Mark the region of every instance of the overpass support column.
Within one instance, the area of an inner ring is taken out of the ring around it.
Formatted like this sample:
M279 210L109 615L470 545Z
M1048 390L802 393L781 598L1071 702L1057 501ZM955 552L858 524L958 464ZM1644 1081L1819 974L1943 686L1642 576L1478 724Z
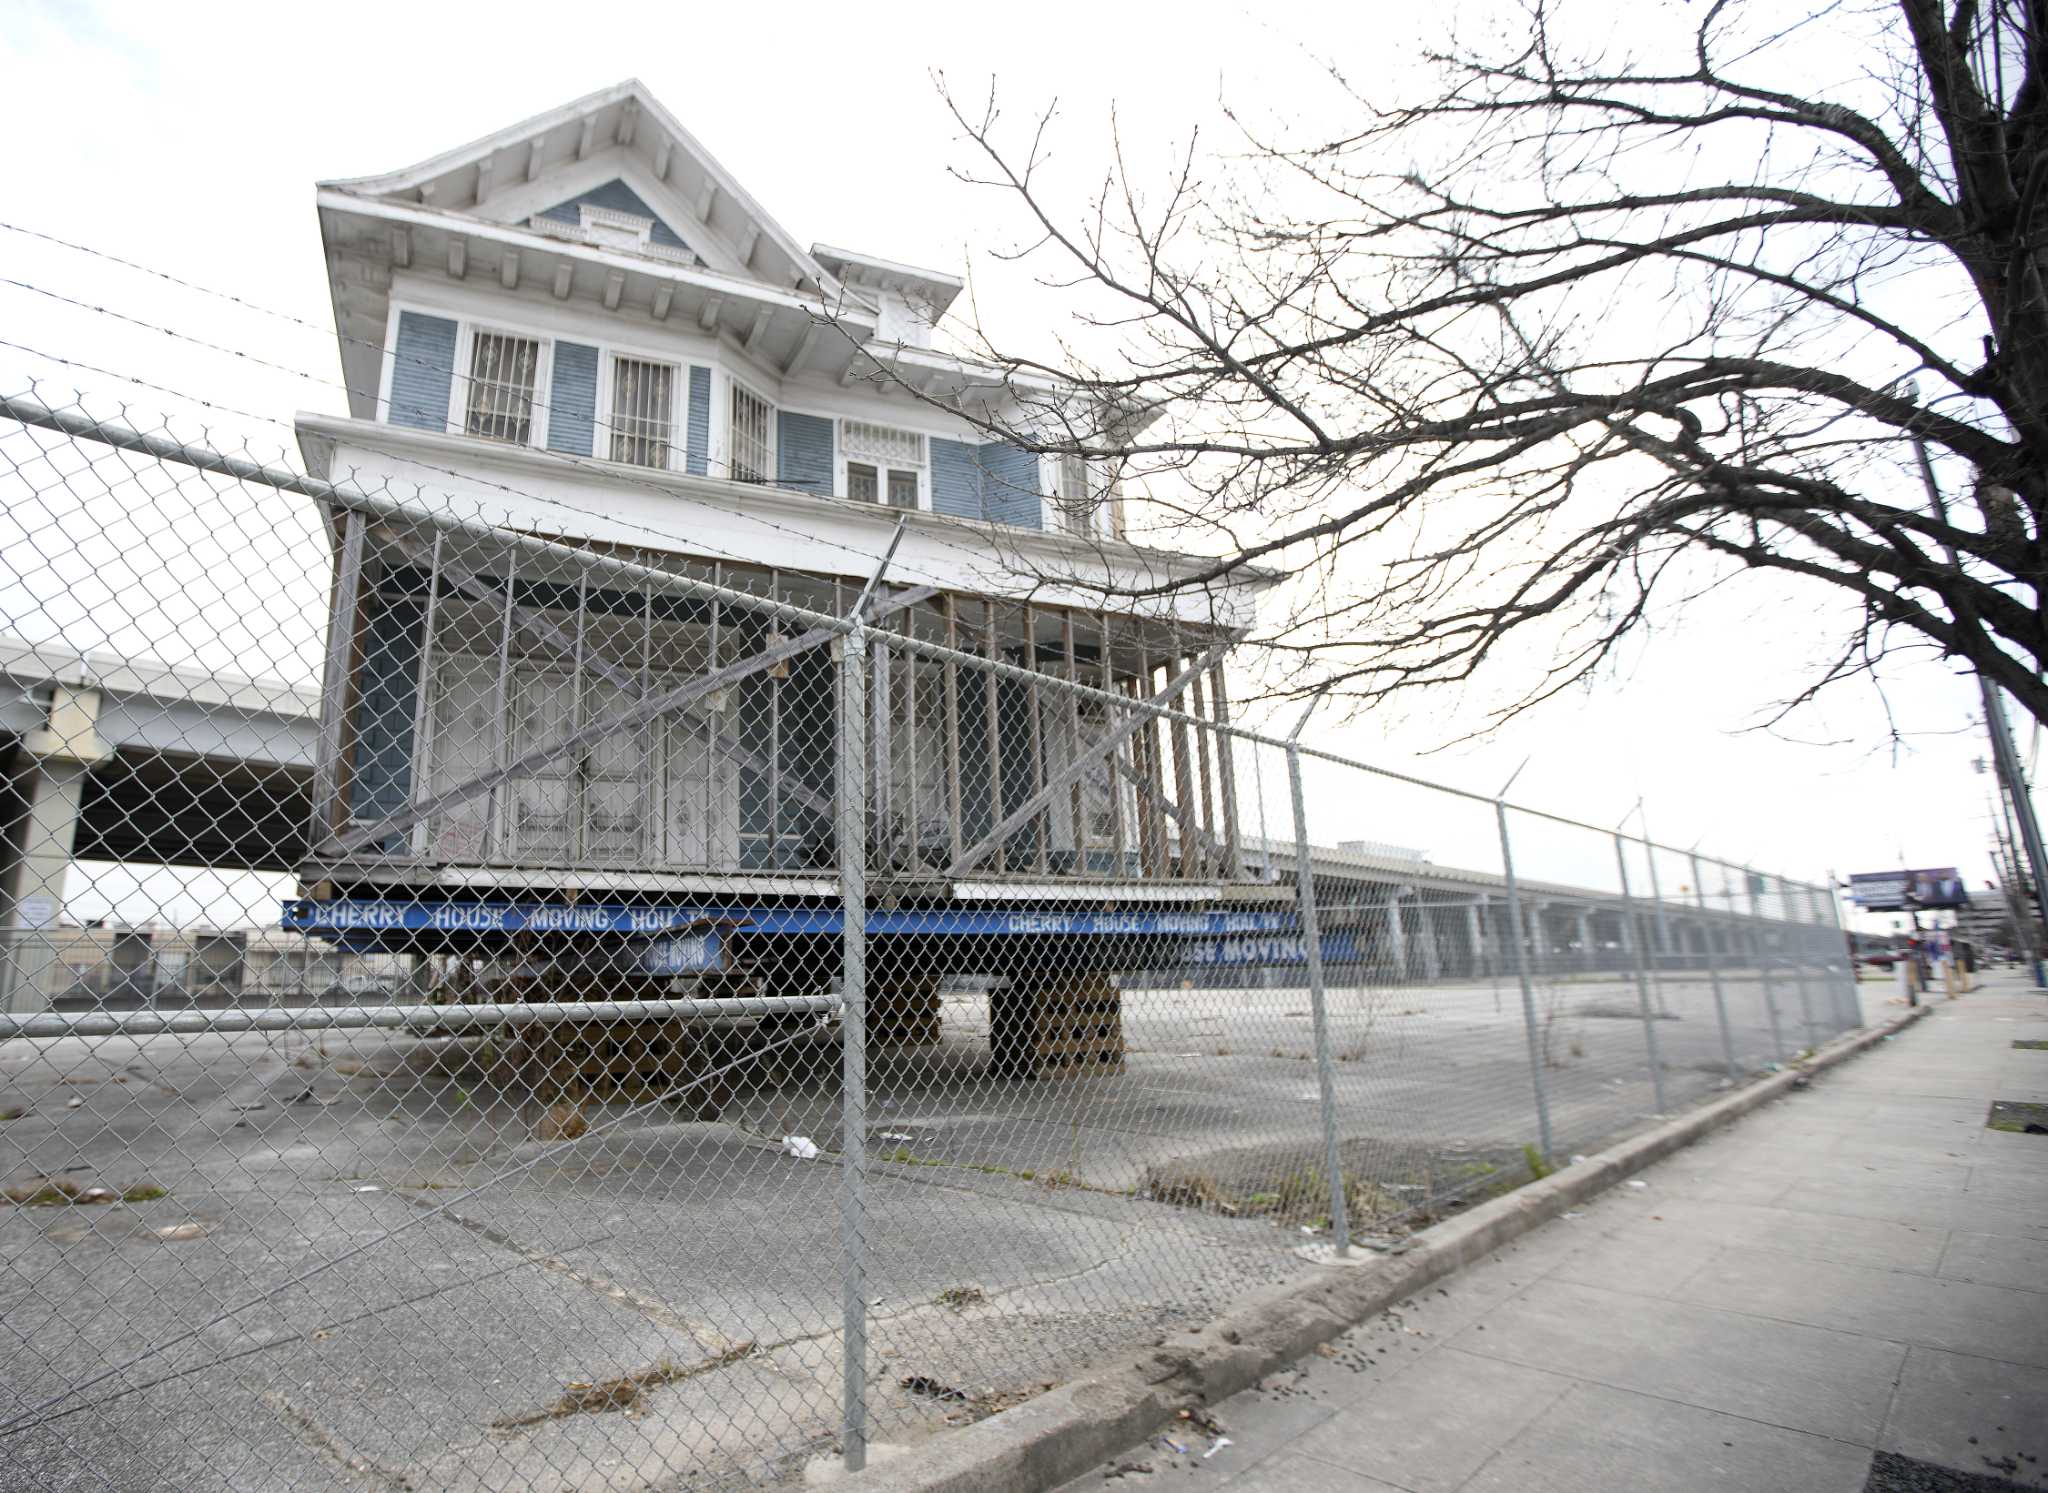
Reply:
M1592 935L1592 920L1590 908L1580 907L1576 915L1581 969L1590 973L1594 967L1595 947Z
M1397 889L1389 893L1385 905L1389 961L1396 981L1405 983L1409 977L1406 939L1401 907L1402 892Z
M1467 924L1469 954L1471 963L1469 974L1475 978L1489 974L1489 965L1481 926L1478 903L1469 901L1465 908Z
M1420 942L1424 979L1433 982L1440 980L1442 973L1436 914L1440 910L1419 896L1416 903L1420 925Z
M64 903L66 878L72 857L85 778L91 767L113 755L96 733L100 696L96 689L53 685L44 725L23 735L10 771L11 812L0 839L0 1012L29 1013L50 1009L65 980L53 935Z

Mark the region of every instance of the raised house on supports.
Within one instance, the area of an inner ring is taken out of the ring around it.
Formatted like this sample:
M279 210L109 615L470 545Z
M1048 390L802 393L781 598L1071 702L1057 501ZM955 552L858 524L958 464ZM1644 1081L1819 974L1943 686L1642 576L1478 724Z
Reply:
M877 643L871 651L868 803L871 999L878 1036L930 1037L939 980L974 975L996 992L998 1045L1029 1070L1040 1010L1249 909L1285 909L1284 894L1247 860L1228 739L1036 685L1038 675L1227 720L1224 652L1250 621L1256 583L1141 609L1102 607L1103 580L1170 575L1185 559L1128 544L1118 489L1084 462L1039 457L984 433L1060 396L937 348L932 333L962 287L957 277L792 238L640 84L628 81L399 172L320 185L317 205L349 395L348 417L301 414L296 429L312 473L379 499L330 509L335 575L312 849L286 926L361 946L445 955L492 988L584 997L674 990L679 979L781 995L829 990L837 977L836 639L804 616L846 617L863 592L873 633L950 647L1010 667L992 670Z

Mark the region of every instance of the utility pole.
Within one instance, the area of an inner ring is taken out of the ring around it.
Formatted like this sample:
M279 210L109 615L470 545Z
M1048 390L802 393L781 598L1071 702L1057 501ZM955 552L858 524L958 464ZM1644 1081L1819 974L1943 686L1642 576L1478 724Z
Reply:
M2040 951L2033 918L2028 910L2023 877L2018 865L2009 805L2001 788L1995 803L1987 796L1987 807L1992 829L1994 862L2012 920L2016 944L2031 969L2038 967Z
M2044 852L2041 828L2012 740L2001 691L1980 673L1979 681L1984 704L1987 728L1992 739L1994 760L2005 798L2017 826L2036 897L2035 908L2042 909L2044 892L2048 892L2048 852ZM2020 914L2025 924L2025 940L2037 988L2048 988L2048 975L2040 958L2041 930L2034 919L2026 916L2025 886L2017 887Z
M1987 729L1991 737L1995 764L2018 825L2037 898L2036 906L2048 916L2048 847L2044 847L2040 825L2013 744L2000 688L1979 669L1978 676ZM1914 445L1923 482L1936 519L1946 524L1947 518L1945 504L1933 471L1924 437L1915 436ZM2048 978L2038 957L2032 962L2036 988L2048 988ZM1960 572L1962 563L1952 546L1944 546L1950 566ZM2031 936L2028 942L2038 948L2039 938ZM2039 932L2030 925L2030 935Z

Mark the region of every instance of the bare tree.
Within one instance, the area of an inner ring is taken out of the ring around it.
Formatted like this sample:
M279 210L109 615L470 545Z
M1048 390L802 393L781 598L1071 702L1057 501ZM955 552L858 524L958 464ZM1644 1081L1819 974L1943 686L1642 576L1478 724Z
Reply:
M1793 20L1779 6L1720 0L1696 15L1658 9L1627 56L1566 40L1581 6L1529 0L1525 25L1430 55L1430 97L1376 105L1332 72L1354 126L1332 140L1272 140L1231 114L1246 143L1226 158L1189 148L1176 174L1142 182L1116 150L1095 200L1062 206L1044 186L1048 119L1012 146L995 109L948 101L978 155L967 177L1014 194L1033 227L1022 257L1068 287L1115 357L1033 359L985 346L1021 391L1059 377L1084 398L1023 400L1024 416L963 408L994 434L1144 480L1147 538L1216 557L1187 576L1132 586L1131 593L1220 583L1253 567L1279 568L1297 581L1270 635L1295 686L1334 679L1354 699L1511 673L1503 717L1587 677L1660 610L1745 572L1774 572L1833 589L1854 622L1803 698L1900 650L1926 649L1967 661L2047 719L2042 518L2048 495L2048 56L2045 0L1917 0L1833 4ZM1949 495L1928 498L1913 454L1923 441Z

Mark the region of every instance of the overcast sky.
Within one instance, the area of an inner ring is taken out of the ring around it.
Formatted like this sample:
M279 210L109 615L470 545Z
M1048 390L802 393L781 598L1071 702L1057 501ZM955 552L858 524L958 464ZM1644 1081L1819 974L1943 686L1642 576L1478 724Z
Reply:
M820 241L970 275L982 319L1018 346L1057 327L1062 301L993 255L1023 236L1014 202L948 175L971 158L941 106L931 71L977 97L994 81L1019 122L1058 97L1054 146L1073 205L1106 164L1110 108L1136 161L1164 160L1198 128L1221 148L1229 139L1218 99L1265 123L1311 131L1343 121L1319 57L1370 90L1400 87L1413 47L1385 6L1172 7L1169 23L1140 6L1036 4L1020 14L945 7L656 7L586 2L572 7L7 4L0 30L0 66L15 127L0 204L4 220L103 248L328 328L331 323L311 192L316 180L396 169L628 76L639 76L801 242ZM1619 822L1641 795L1657 837L1796 875L1957 864L1978 888L1990 871L1974 682L1930 661L1891 680L1891 706L1909 741L1895 751L1873 694L1850 685L1775 735L1744 730L1827 650L1838 602L1760 580L1731 588L1658 626L1615 675L1473 746L1422 756L1469 724L1456 702L1311 731L1324 745L1489 793L1527 756L1516 798L1601 823ZM342 410L332 338L0 232L0 274L202 335L310 379L172 341L0 285L0 337L213 399L217 425L281 448L294 409ZM1405 791L1335 783L1348 831L1472 860L1485 839L1468 813ZM52 368L18 347L0 347L0 381L15 389ZM86 370L57 370L60 383L106 390L113 381ZM1590 842L1558 855L1560 868L1588 857Z

